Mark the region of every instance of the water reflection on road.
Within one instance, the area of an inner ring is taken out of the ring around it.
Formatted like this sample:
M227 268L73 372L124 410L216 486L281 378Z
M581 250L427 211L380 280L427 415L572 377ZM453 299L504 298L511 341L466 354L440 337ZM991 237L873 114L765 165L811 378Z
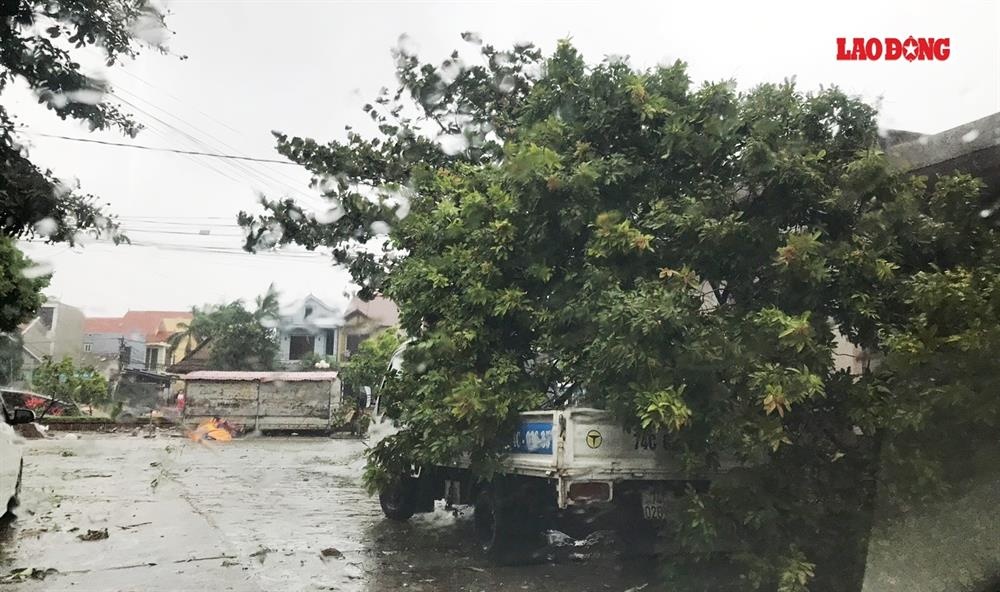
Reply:
M622 557L622 550L610 544L581 545L556 537L531 565L493 566L480 557L475 549L470 509L451 512L442 508L402 524L383 520L376 500L365 493L360 481L364 447L360 441L320 438L250 439L209 447L162 433L155 437L105 436L30 441L27 446L23 500L18 519L0 537L0 574L14 591L95 590L201 590L210 582L212 590L367 590L468 591L491 590L627 590L653 582L655 566L648 557ZM106 540L80 541L80 532L106 528L109 534ZM32 579L19 568L57 569L43 580Z

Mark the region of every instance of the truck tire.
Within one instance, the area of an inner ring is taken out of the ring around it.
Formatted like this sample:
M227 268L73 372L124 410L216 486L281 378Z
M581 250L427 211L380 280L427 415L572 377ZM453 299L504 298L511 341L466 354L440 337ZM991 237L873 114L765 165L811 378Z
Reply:
M501 564L521 563L528 560L538 541L542 528L542 522L534 519L526 504L518 503L511 487L502 481L497 480L481 490L477 496L474 514L474 523L477 540L482 551L491 561Z
M379 502L384 515L390 520L399 521L406 521L415 513L417 502L417 493L416 480L410 477L404 477L394 482L379 492Z

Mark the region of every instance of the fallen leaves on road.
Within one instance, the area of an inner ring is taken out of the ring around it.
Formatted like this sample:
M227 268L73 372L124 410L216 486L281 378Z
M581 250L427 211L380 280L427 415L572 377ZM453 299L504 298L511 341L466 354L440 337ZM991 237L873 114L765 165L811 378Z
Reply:
M8 584L26 581L27 579L43 580L48 576L58 573L58 570L51 568L44 569L31 567L33 568L20 568L12 570L6 575L0 578L0 584Z
M101 540L109 538L109 534L107 528L96 530L92 529L83 534L82 533L76 537L82 541L92 541Z
M323 559L330 558L340 559L344 557L343 553L337 549L333 547L329 547L321 550L320 554Z
M250 555L250 557L257 558L260 563L263 564L267 555L275 550L263 547Z

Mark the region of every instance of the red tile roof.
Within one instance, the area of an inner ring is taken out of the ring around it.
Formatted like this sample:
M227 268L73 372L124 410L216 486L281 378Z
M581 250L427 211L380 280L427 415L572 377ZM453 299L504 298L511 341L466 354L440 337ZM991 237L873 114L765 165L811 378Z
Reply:
M153 343L165 341L172 333L161 326L166 319L192 319L191 311L130 311L120 318L113 318L103 317L86 319L84 325L84 333L104 333L128 335L139 334L146 337L147 342Z
M84 333L118 333L122 332L122 318L100 317L93 318L86 318L84 322Z

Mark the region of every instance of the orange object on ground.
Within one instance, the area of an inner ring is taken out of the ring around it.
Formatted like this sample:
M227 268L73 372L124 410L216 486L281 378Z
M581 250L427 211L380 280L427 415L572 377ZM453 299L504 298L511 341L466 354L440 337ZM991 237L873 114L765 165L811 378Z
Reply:
M226 422L217 418L212 418L202 422L194 431L189 433L189 437L193 440L197 442L208 440L227 442L233 440L233 428Z

